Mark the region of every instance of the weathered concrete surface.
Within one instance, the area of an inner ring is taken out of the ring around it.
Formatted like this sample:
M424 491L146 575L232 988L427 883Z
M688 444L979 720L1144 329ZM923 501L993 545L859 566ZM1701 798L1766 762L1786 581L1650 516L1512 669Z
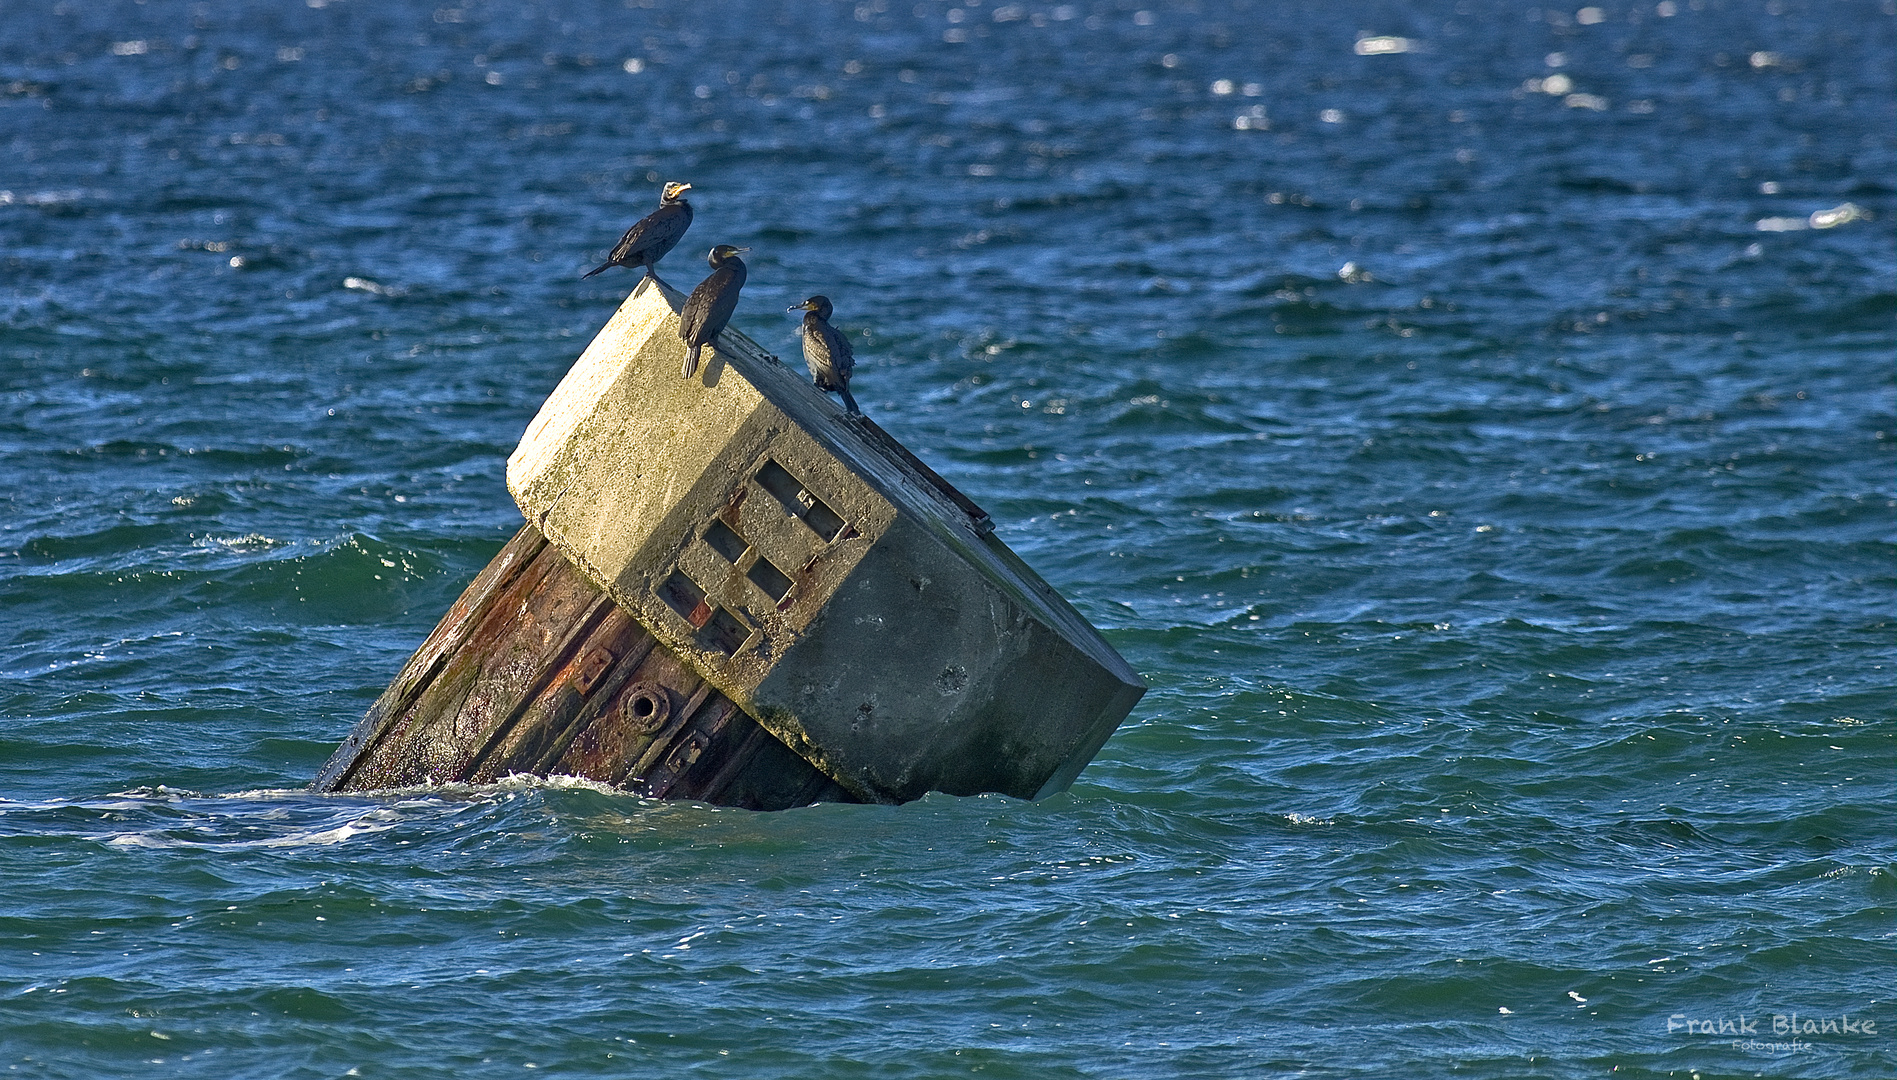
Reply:
M628 298L551 396L508 461L508 486L531 524L661 643L781 740L858 799L902 802L934 789L960 795L996 791L1030 799L1065 789L1144 693L1142 681L1086 621L991 534L979 511L867 422L854 421L794 370L730 329L694 379L679 377L678 293L649 281Z

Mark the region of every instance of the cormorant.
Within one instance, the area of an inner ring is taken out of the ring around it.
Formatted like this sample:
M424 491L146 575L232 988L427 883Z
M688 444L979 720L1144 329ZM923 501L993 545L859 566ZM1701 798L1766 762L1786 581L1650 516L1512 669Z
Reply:
M605 263L583 275L584 280L616 265L632 268L643 268L646 278L655 276L655 264L676 245L690 226L693 215L692 206L681 197L692 185L668 181L663 187L660 207L631 227L613 249Z
M746 266L736 255L750 249L721 244L714 247L708 254L708 262L714 271L692 291L680 313L679 335L688 347L682 370L684 378L692 378L698 365L702 348L713 340L725 327L734 311L747 274Z
M832 302L826 296L816 295L786 310L805 310L801 328L804 355L815 386L821 391L839 391L849 414L860 415L860 410L848 388L854 365L853 350L848 340L827 321L833 310Z

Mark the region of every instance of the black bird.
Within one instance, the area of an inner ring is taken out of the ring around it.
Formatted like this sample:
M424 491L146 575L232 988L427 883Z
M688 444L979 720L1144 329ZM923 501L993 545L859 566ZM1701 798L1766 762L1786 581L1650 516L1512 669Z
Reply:
M660 207L631 227L613 249L605 263L583 275L584 280L616 265L631 268L643 268L646 277L656 276L654 269L657 262L676 246L691 224L693 213L691 206L682 196L692 185L670 182L663 186Z
M801 326L804 355L815 385L819 390L839 392L850 415L860 415L860 410L848 388L854 365L853 350L848 340L827 321L834 309L828 297L817 295L787 309L805 311Z
M689 348L683 364L683 377L693 377L698 365L702 348L713 340L726 326L736 307L740 291L747 277L747 269L737 254L750 249L720 244L708 252L708 262L714 271L692 291L680 313L679 335Z

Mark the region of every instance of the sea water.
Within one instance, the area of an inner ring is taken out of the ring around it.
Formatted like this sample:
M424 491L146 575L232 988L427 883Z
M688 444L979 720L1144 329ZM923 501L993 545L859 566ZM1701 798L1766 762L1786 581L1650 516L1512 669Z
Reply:
M0 31L0 1070L27 1077L1676 1077L1897 1075L1893 833L1897 562L1897 8L1890 2L1327 3L677 2L9 0ZM860 358L854 393L868 413L994 514L1000 536L1101 628L1152 689L1069 792L1034 804L994 796L752 814L552 780L321 798L302 787L519 519L502 463L540 403L636 280L621 269L580 280L671 179L692 183L697 222L659 271L689 289L714 242L752 248L737 327L795 363L795 301L826 293Z

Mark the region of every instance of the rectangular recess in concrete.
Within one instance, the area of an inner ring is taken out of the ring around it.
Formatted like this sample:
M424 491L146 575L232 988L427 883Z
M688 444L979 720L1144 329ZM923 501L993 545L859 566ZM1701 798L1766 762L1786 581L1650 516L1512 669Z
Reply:
M773 603L780 603L786 599L793 585L793 580L771 563L768 559L760 557L747 572L747 577L769 597Z
M712 614L705 600L705 592L688 576L681 571L675 571L657 590L659 596L671 609L695 628L703 627Z
M787 513L800 518L825 542L834 541L843 531L847 522L789 472L774 460L767 459L756 475L757 482L783 505Z
M738 652L750 635L749 627L722 607L714 607L709 619L698 636L707 645L729 656Z
M714 520L704 533L704 539L709 546L733 564L737 565L750 545L746 539L720 520Z

